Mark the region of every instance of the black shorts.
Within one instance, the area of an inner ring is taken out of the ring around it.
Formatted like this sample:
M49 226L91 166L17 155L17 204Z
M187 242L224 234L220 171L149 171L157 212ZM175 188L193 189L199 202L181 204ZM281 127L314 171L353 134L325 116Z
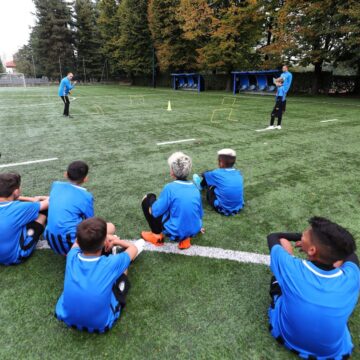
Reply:
M21 234L20 237L20 242L19 261L21 262L28 258L32 253L35 248L36 243L38 242L40 237L44 231L44 226L41 224L35 221L32 222L26 225L26 234L24 234L24 230Z
M272 276L270 283L270 288L269 292L271 299L271 308L273 309L275 308L275 304L277 297L281 296L282 294L281 288L275 276Z
M118 304L113 310L114 314L115 313L122 310L126 305L126 297L128 292L130 288L130 283L126 274L123 273L117 280L112 289L114 295L118 303Z

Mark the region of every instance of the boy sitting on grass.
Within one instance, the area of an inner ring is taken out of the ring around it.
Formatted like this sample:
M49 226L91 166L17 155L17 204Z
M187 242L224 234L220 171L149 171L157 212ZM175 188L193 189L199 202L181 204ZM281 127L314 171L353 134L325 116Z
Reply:
M310 359L347 359L351 354L353 347L349 330L347 325L349 318L355 307L358 299L360 284L359 262L355 252L356 246L352 235L344 228L324 218L314 217L309 220L310 227L302 233L276 233L268 235L268 244L270 249L271 269L274 275L271 282L270 294L272 298L272 303L269 311L271 335L280 343L303 358ZM289 241L296 241L296 246L301 248L307 255L307 261L293 256L293 247Z
M67 255L64 285L64 290L56 305L55 314L56 318L62 321L67 325L77 329L94 333L104 333L113 327L126 303L126 295L130 286L127 276L127 269L132 261L142 250L144 241L140 240L134 244L121 240L117 236L107 234L107 223L101 218L94 217L83 221L78 225L76 242ZM110 239L110 247L118 245L126 250L119 254L106 256L102 255L106 238Z
M42 196L30 198L20 196L21 192L20 186L21 184L21 176L16 173L2 173L0 176L0 264L7 265L19 264L27 259L33 252L40 237L44 230L44 226L46 222L46 215L39 212L43 211L46 212L48 205L48 197Z
M157 246L164 245L164 235L168 236L170 240L178 242L178 249L188 249L191 245L191 238L201 231L203 211L200 194L194 184L186 179L191 171L192 162L190 157L181 152L176 152L169 157L168 162L170 169L170 176L176 180L164 186L158 200L155 194L150 193L145 196L142 201L142 208L146 219L150 227L151 231L147 232L143 231L141 235L143 239Z
M89 167L84 161L74 161L68 167L65 176L68 180L67 182L55 181L52 186L50 193L50 198L48 218L48 222L45 231L45 237L53 251L58 254L65 255L68 253L75 241L77 225L83 220L94 216L94 202L93 195L81 186L88 181L88 175ZM108 223L108 233L111 235L115 233L115 228L113 224Z
M219 168L214 170L205 172L202 174L202 178L196 174L193 175L193 180L199 191L206 187L207 191L206 195L208 203L218 212L227 216L237 214L244 207L244 199L243 178L239 170L235 169L234 166L236 159L236 152L231 149L223 149L218 152L218 162Z

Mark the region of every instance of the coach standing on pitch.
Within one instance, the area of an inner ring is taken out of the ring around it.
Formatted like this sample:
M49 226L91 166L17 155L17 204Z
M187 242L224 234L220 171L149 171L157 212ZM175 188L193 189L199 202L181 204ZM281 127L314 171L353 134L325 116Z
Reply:
M282 112L284 113L286 109L286 97L291 85L292 81L292 75L288 70L288 66L286 65L285 64L282 68L283 73L282 73L280 77L284 79L284 81L283 86L285 94L284 99L282 103Z
M58 94L61 98L64 103L64 109L63 116L70 117L69 112L70 105L70 101L68 96L70 92L74 87L76 83L76 81L74 81L72 85L71 81L73 78L73 73L68 73L67 76L62 79L59 86Z

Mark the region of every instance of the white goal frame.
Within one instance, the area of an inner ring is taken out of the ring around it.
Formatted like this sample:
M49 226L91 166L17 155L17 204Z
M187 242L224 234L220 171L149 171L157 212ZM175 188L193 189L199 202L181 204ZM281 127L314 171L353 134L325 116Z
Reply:
M25 77L23 73L0 73L0 87L5 86L19 86L19 85L25 88L26 88L26 82ZM9 81L7 82L2 80L2 78L8 78ZM14 81L14 78L21 79L20 81Z

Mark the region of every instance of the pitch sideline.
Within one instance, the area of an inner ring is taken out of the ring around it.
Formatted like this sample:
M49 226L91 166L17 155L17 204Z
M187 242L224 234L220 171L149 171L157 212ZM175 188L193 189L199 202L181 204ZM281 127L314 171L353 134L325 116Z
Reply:
M204 246L194 245L186 250L179 250L176 243L172 243L166 242L163 246L157 247L151 244L147 243L145 244L144 251L163 253L180 255L189 256L196 256L217 259L235 261L241 263L250 263L257 264L270 265L270 256L262 254L232 250ZM38 241L37 249L50 249L50 248L46 240Z

